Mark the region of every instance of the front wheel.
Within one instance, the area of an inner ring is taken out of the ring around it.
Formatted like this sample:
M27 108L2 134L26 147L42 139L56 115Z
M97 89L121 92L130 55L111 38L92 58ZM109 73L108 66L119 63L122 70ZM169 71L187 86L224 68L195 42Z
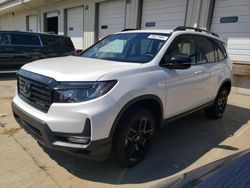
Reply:
M208 118L213 119L218 119L222 117L224 112L226 108L228 96L229 95L229 91L226 87L222 87L219 91L215 100L212 106L206 109L205 108L205 113Z
M145 109L140 107L134 107L124 114L121 120L117 130L113 144L114 148L114 154L117 161L120 165L126 167L130 167L135 165L142 161L145 157L149 150L149 148L152 138L155 133L156 129L156 122L154 117L152 113Z

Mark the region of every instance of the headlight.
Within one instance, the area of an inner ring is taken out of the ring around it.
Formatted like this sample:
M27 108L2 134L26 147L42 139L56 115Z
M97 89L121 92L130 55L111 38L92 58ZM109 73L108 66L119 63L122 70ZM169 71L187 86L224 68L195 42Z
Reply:
M96 98L101 96L105 94L113 88L117 82L116 80L111 80L113 81L83 82L61 82L59 87L58 87L54 89L54 93L53 102L58 103L70 103L81 102Z

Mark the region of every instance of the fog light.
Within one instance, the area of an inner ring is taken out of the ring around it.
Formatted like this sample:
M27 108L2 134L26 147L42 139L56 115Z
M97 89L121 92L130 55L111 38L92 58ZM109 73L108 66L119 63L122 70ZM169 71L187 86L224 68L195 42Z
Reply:
M72 143L81 144L85 144L89 143L90 139L89 137L83 137L77 136L73 136L71 137L67 137L67 140Z

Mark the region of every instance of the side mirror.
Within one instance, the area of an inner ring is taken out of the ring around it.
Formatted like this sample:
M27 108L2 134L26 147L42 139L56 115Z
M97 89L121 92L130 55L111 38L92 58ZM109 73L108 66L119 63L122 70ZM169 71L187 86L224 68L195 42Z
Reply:
M170 69L187 69L191 67L191 63L192 61L190 57L183 55L176 55L172 56L168 62L165 62L161 64L161 66L166 67Z

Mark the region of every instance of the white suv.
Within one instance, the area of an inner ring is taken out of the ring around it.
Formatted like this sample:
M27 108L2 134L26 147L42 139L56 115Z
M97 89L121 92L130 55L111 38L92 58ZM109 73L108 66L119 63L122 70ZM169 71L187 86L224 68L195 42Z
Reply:
M15 118L23 128L42 144L48 147L65 151L94 159L106 159L111 152L121 166L133 166L142 160L149 150L149 146L153 136L160 127L165 122L194 111L204 108L207 117L215 119L222 117L231 87L231 77L232 65L229 59L223 43L217 35L200 29L179 27L172 31L156 30L152 31L140 30L125 31L109 36L98 42L77 56L72 56L40 60L24 65L18 73L17 93L12 102L12 107Z

